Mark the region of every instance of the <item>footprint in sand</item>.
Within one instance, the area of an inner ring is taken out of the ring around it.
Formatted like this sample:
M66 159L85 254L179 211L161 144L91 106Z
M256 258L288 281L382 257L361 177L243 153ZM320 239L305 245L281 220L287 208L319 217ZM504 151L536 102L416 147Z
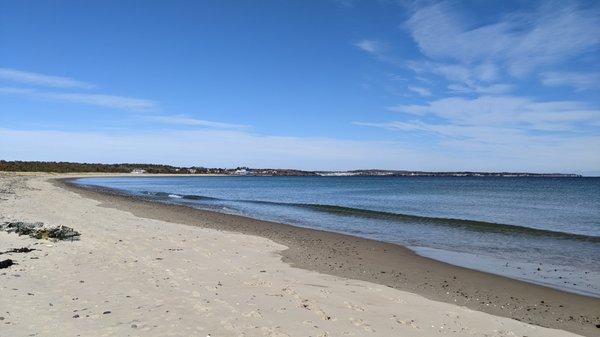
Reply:
M263 317L261 313L255 310L253 310L251 311L247 313L245 313L241 314L245 317L249 317L253 318L262 319Z
M375 332L375 330L371 328L371 326L363 320L358 318L350 318L351 323L358 327L362 328L364 331L369 332Z
M390 319L395 321L397 323L404 326L408 326L415 329L420 329L420 328L416 323L414 320L405 320L399 319L396 315L392 315L392 316Z
M276 337L290 337L289 335L282 332L276 330L276 328L264 327L262 327L261 330L263 334L263 336Z
M350 303L346 301L343 303L347 306L346 307L355 311L364 312L365 310L365 308L361 307L361 306Z

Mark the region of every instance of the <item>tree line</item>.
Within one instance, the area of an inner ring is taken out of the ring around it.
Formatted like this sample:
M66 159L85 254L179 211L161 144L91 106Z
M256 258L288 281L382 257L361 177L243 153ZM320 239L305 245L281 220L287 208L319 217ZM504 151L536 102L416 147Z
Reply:
M65 173L91 172L106 173L130 173L135 171L148 173L161 174L187 174L191 173L206 174L225 174L228 170L220 168L188 167L177 167L169 165L152 164L132 163L107 164L93 163L58 162L46 161L10 161L0 160L0 171L21 172L42 172Z

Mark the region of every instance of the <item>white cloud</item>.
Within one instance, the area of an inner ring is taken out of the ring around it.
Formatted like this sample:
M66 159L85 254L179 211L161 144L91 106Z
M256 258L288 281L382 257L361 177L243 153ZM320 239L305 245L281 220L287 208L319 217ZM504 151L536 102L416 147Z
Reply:
M409 90L418 94L422 96L431 96L432 93L431 92L429 89L422 87L413 86L409 86L408 88Z
M573 128L578 122L592 122L600 120L600 110L585 103L576 101L561 101L539 102L524 97L512 96L483 96L472 99L457 97L445 98L429 102L423 105L401 105L389 107L389 111L400 112L420 116L431 116L443 119L447 123L453 125L482 126L490 126L497 127L501 126L518 127L527 130L563 130Z
M489 171L510 170L515 171L564 172L596 172L600 166L600 157L595 149L600 148L600 137L595 134L588 135L582 134L567 135L559 134L531 134L521 129L501 126L457 125L447 124L438 124L416 121L405 122L395 121L382 123L358 122L353 124L364 126L382 128L406 134L421 133L438 137L437 145L442 152L449 155L441 155L436 161L440 162L452 157L460 158L463 164L483 168ZM487 165L479 161L488 161Z
M31 89L24 88L6 87L0 87L0 93L3 94L25 95L30 95L34 93L35 91Z
M497 130L493 129L461 128L449 126L434 131L458 136L445 138L439 146L408 147L401 142L369 141L357 141L331 138L293 137L283 137L228 130L200 130L186 131L166 130L147 132L74 132L31 130L27 131L0 129L0 157L7 160L49 160L91 162L148 162L181 165L199 165L213 167L234 167L239 166L264 167L287 167L314 170L320 169L338 170L374 167L389 169L430 170L457 170L567 172L596 171L600 165L600 157L593 151L600 146L600 137L576 137L556 142L555 138L526 136L517 130L505 129ZM415 129L405 125L406 131Z
M248 128L248 125L226 123L203 120L185 116L181 115L176 115L172 116L143 116L143 118L160 123L176 125L180 125L195 126L216 128L227 129L239 129Z
M600 73L596 72L583 73L581 72L545 72L541 74L541 82L547 86L571 86L578 90L592 89L600 87Z
M105 107L131 110L142 111L151 111L157 109L158 104L154 101L143 99L122 96L98 94L66 93L40 91L33 89L29 89L9 87L0 87L0 93L5 94L21 95L30 98L65 102L85 104Z
M464 65L488 67L499 62L505 65L511 74L519 76L528 73L538 66L561 62L568 58L598 47L600 43L600 14L598 8L580 8L570 4L554 3L544 6L532 13L516 13L496 22L475 27L466 18L459 16L452 3L444 2L421 8L416 11L405 24L422 52L430 58L442 60L451 59ZM493 69L489 73L493 79ZM483 74L487 74L487 70L483 69Z
M96 87L92 84L65 77L53 76L7 68L0 68L0 79L15 82L33 85L54 87L59 88L73 88L88 89Z
M154 130L150 132L143 132L128 130L121 132L74 132L31 130L27 131L0 129L0 158L11 160L60 160L86 162L140 162L163 163L182 165L198 165L214 167L233 167L240 166L338 170L358 168L362 168L366 165L384 168L407 168L411 169L440 167L419 151L406 150L399 142L371 141L358 141L330 138L300 137L287 137L256 134L242 131L206 129L198 130Z
M417 74L424 74L429 73L444 77L451 82L460 83L461 85L474 86L482 82L490 82L496 80L498 76L498 70L495 65L488 63L481 64L477 66L470 66L453 63L445 63L425 61L420 62L410 61L405 64Z
M375 55L379 55L386 50L386 45L382 42L375 40L368 39L364 39L355 43L354 45L358 48L368 53Z
M492 95L496 95L510 93L513 89L512 85L497 83L499 84L483 85L476 85L470 86L462 84L452 84L448 85L448 89L453 92L458 93L472 93Z

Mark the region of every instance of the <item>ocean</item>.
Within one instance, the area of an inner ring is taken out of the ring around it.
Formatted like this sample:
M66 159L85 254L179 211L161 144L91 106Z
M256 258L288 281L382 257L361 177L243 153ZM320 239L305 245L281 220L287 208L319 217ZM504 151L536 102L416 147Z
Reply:
M95 177L76 179L77 184L113 188L129 194L150 197L161 202L184 204L192 207L342 233L404 245L421 255L453 264L595 297L600 297L600 178L501 178L479 177L294 177L213 176L148 177Z

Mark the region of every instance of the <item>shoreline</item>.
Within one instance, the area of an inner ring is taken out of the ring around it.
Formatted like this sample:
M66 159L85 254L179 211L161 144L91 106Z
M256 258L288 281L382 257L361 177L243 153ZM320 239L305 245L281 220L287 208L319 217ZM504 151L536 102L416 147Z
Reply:
M101 202L101 206L128 211L140 217L264 237L289 248L279 252L282 260L291 266L337 276L371 282L420 295L433 300L465 306L471 309L546 327L561 329L587 335L597 334L600 329L595 326L600 323L600 316L592 309L600 307L600 299L562 291L505 277L456 266L421 256L404 246L325 231L305 228L233 215L201 210L186 206L162 203L144 198L125 195L106 189L77 186L68 182L76 177L62 178L49 178L52 183L83 196Z

